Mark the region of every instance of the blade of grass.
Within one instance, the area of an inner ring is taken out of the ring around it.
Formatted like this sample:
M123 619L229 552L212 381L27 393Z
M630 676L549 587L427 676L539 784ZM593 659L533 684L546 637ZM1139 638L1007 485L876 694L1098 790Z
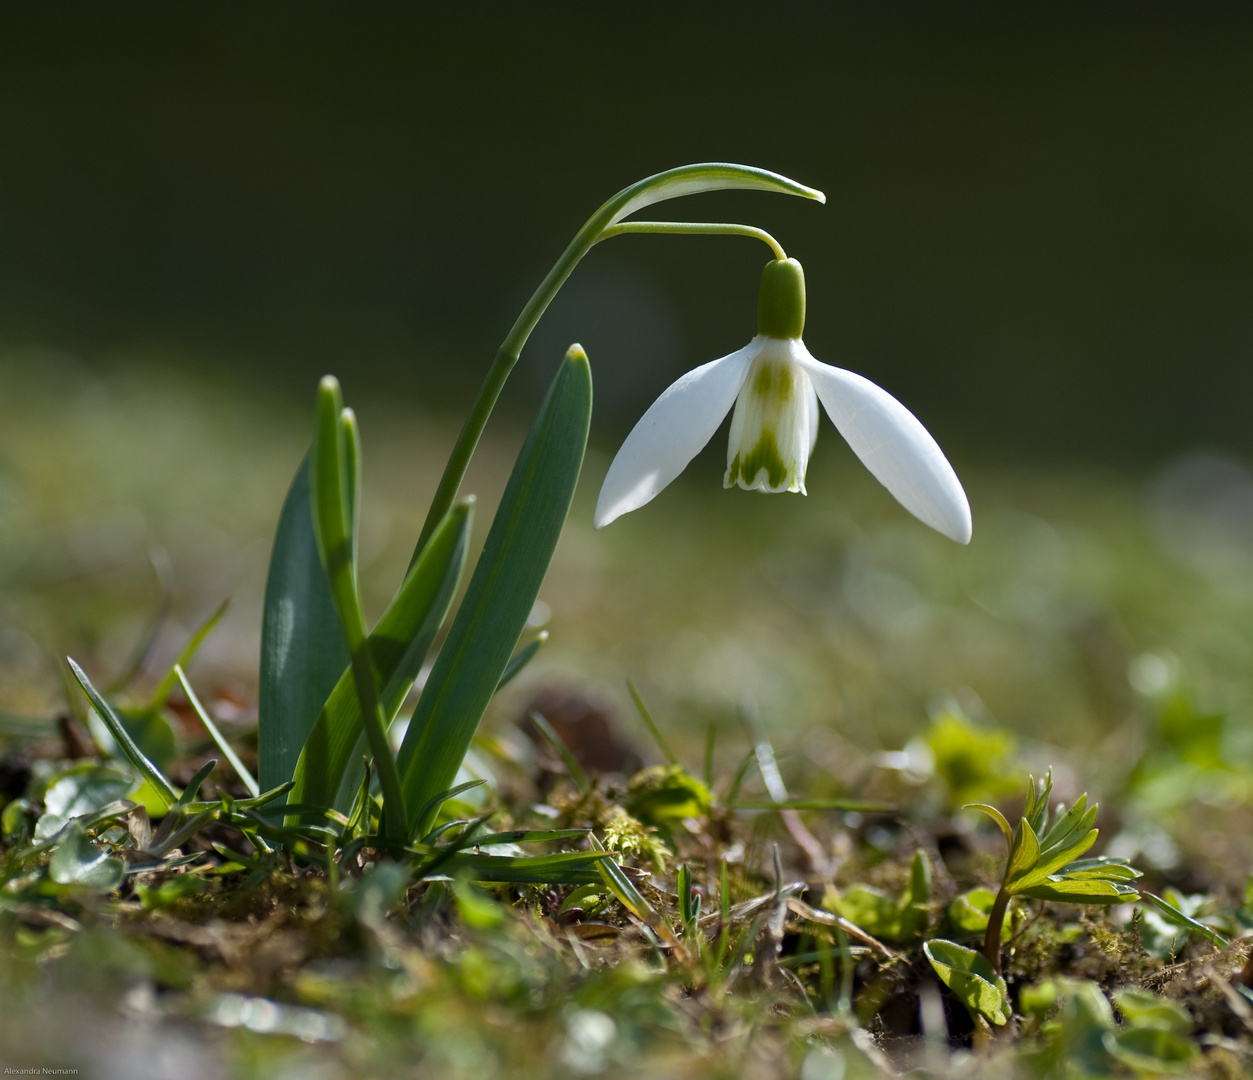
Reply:
M497 686L497 691L510 682L535 656L543 644L547 642L549 635L547 631L541 631L534 640L514 653L501 676Z
M214 742L243 783L253 798L258 797L261 791L256 780L235 752L211 718L194 691L181 665L177 663L172 667L189 703Z
M114 695L125 689L134 679L146 663L161 627L168 616L173 598L167 574L156 556L151 562L157 575L161 593L160 601L136 642L129 657L117 675L105 688L105 694Z
M553 884L594 884L601 880L596 868L612 861L606 853L586 852L563 853L543 856L497 856L460 852L455 854L439 867L439 875L454 878L464 876L473 880L510 883Z
M177 669L186 669L205 640L227 611L230 601L224 601L198 629L180 651L177 657L154 691L150 701L150 708L158 708L163 707L178 677L176 673Z
M538 712L533 711L529 716L532 722L558 754L572 780L581 793L586 793L591 790L590 781L576 757L550 723Z
M113 709L92 684L83 670L72 658L67 657L66 662L82 690L123 753L164 802L167 808L174 804L178 797L171 783L157 767L141 752Z
M1209 927L1184 913L1161 897L1148 891L1140 890L1142 900L1147 900L1172 922L1179 926L1199 933L1217 947L1221 949L1228 944L1227 939Z
M627 686L634 703L637 709L666 760L671 765L679 765L678 759L659 729L633 683L628 679Z
M656 911L626 875L618 864L609 857L596 864L596 869L605 884L624 907L639 919L651 927L657 924L659 920ZM603 845L593 834L589 834L589 842L595 853L606 853Z
M429 818L433 821L437 815L440 807L445 802L466 791L483 785L487 781L479 779L465 782L441 792L431 798L425 805L420 808L420 818Z

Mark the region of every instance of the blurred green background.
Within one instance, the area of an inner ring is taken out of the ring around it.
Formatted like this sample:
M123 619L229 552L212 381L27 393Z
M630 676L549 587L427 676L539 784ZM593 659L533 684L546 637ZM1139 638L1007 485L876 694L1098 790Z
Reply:
M142 351L203 371L237 373L304 394L313 378L333 368L357 394L367 389L455 406L465 401L514 314L576 227L606 196L637 177L683 162L721 158L764 165L826 190L827 208L742 194L667 205L668 214L749 219L773 230L808 269L811 311L807 339L816 355L867 373L913 405L960 462L992 454L1030 459L1113 460L1134 466L1196 442L1249 448L1253 336L1253 13L1245 5L1122 3L1091 5L789 5L782 9L734 4L618 8L610 5L57 5L6 5L0 36L0 342L63 349L96 366ZM517 379L515 401L534 401L564 345L582 339L597 366L598 438L619 434L664 383L697 361L732 350L751 332L760 249L747 241L630 238L593 253L531 349L532 380Z
M398 581L461 414L516 312L585 216L626 182L679 163L717 158L764 165L826 190L828 205L728 192L665 205L671 216L742 220L768 227L807 268L811 351L878 381L919 415L949 454L972 497L975 541L961 550L906 517L825 426L803 499L721 491L722 436L656 504L596 534L590 512L610 455L640 412L679 373L748 341L763 250L744 239L625 237L592 252L532 339L470 478L485 527L530 414L566 344L579 339L592 358L598 403L585 477L544 594L554 640L518 695L544 680L565 681L624 706L627 674L694 748L707 718L738 734L740 713L754 713L793 748L790 769L841 767L850 749L900 748L943 700L1052 745L1038 765L1099 745L1126 768L1151 735L1156 699L1176 690L1229 717L1222 754L1247 760L1253 654L1253 428L1246 420L1253 387L1253 8L1215 4L718 6L488 5L7 5L0 14L0 660L7 710L40 713L56 700L50 655L68 650L104 670L119 665L158 597L148 555L171 567L178 602L158 662L227 594L235 606L200 661L204 682L253 693L264 566L282 495L307 441L315 378L333 370L362 418L366 457L364 578L376 613Z

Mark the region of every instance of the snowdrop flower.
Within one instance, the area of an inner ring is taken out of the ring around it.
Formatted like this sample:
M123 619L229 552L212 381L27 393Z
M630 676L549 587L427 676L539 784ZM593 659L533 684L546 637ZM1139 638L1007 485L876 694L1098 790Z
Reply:
M800 263L788 257L766 265L759 295L759 332L745 348L688 372L668 388L639 420L612 462L598 500L594 522L597 529L646 504L678 476L712 436L733 406L724 486L771 492L805 492L806 469L817 435L819 402L860 460L906 509L926 524L959 543L969 543L972 526L969 505L961 485L938 445L917 419L893 397L863 376L815 361L801 340L805 318L804 274Z

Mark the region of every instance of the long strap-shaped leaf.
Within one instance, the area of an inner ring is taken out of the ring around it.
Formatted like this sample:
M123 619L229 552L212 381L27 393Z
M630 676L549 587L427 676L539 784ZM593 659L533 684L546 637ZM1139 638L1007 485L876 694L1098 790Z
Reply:
M472 499L459 502L440 525L369 637L369 651L378 685L384 717L389 723L401 706L446 615L466 560L472 521ZM354 795L360 783L357 747L363 731L360 704L351 670L345 670L331 693L310 732L294 774L295 785L290 796L290 802L339 807L336 792L341 791L346 772L352 773L350 786Z
M568 351L521 449L466 594L419 701L400 752L399 762L406 805L411 808L410 837L425 835L433 821L416 819L417 812L433 795L450 787L478 724L500 680L532 608L562 530L582 464L592 405L591 373L583 350L577 344Z
M387 737L387 724L382 712L378 685L371 659L356 571L356 492L359 488L360 452L355 415L343 406L339 383L333 376L324 376L319 386L315 443L310 457L311 511L318 548L350 657L352 678L358 696L363 725L378 774L384 800L382 832L389 839L399 841L405 833L407 817L397 769Z
M318 551L310 507L309 466L307 457L298 468L282 509L271 558L264 601L259 700L259 785L267 791L292 779L302 749L326 699L349 664L349 656Z

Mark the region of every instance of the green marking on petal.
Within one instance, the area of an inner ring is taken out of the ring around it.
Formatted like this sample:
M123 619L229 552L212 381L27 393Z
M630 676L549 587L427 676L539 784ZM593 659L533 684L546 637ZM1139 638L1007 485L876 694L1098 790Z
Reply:
M789 467L780 454L777 441L773 434L763 433L756 445L746 454L737 454L729 467L723 486L730 487L737 483L746 488L752 488L764 470L766 476L766 487L771 490L780 490L794 486L795 478L795 461Z
M811 441L808 398L811 392L806 374L787 354L773 355L784 343L776 341L775 346L766 346L755 360L736 404L728 453L728 466L723 485L772 491L802 491Z

